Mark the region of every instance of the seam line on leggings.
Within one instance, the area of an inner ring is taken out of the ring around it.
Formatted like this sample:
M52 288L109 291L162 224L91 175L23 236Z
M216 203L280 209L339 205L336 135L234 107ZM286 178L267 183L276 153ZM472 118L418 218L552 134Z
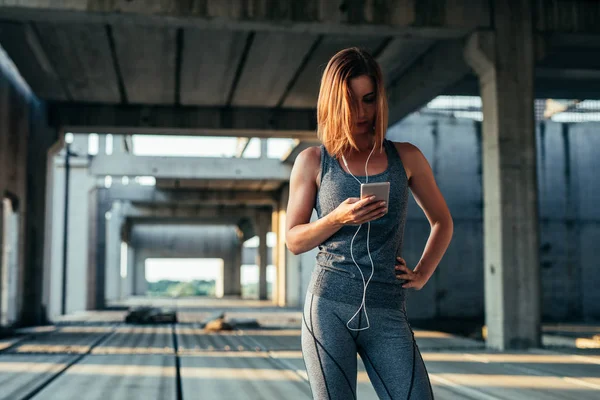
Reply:
M425 375L427 380L431 396L431 399L434 399L434 396L432 388L429 377L429 374L427 370L426 366L419 349L415 339L414 344L415 348L416 346L417 353L419 356L422 364L425 371ZM413 339L414 337L414 332L413 334ZM412 332L412 327L411 330Z
M307 321L304 321L308 331L313 338L315 347L315 351L316 351L319 362L320 369L323 376L323 378L325 385L328 397L329 400L331 400L331 396L329 390L327 382L322 363L321 357L319 353L318 344L317 346L318 341L306 322ZM313 322L312 317L313 303L314 295L312 295L311 298L310 309L309 313L311 325L312 327Z
M415 350L416 345L414 337L414 333L413 335L412 352L412 366L411 379L409 388L407 396L407 399L410 399L412 392L414 381L415 376L416 352L416 348Z
M307 373L307 379L311 393L311 397L315 398L314 397L314 393L312 392L312 388L310 380L310 375L308 374L308 370L306 367L306 358L304 354L304 350L301 346L301 352L303 360L305 364L305 368ZM304 321L304 310L302 314Z
M414 332L408 321L408 318L406 314L405 310L402 310L408 327L411 334L412 342L412 366L411 379L408 392L407 395L407 400L410 399L411 396L414 383L415 376L416 354L416 342L414 334Z
M434 399L434 396L432 388L430 381L428 372L423 359L419 351L418 353L422 363L423 367L425 371L426 377L428 384L431 397L431 399ZM417 349L418 351L418 346ZM415 345L416 347L416 344Z
M418 354L420 358L422 364L425 371L425 375L428 383L431 399L435 399L434 398L432 387L430 381L428 372L421 354L417 345L413 329L408 320L408 317L405 310L402 310L403 312L413 339L413 369L412 374L411 385L410 390L408 396L410 397L412 390L416 366L415 367L416 361L416 355Z
M313 338L315 342L319 344L325 352L332 360L340 370L345 379L348 384L354 399L356 400L357 398L350 381L344 370L334 357L329 353L325 347L316 337L311 329L308 325L304 317L303 319L308 331ZM312 299L311 297L310 315L311 321L312 326ZM317 347L316 345L315 343L315 347ZM318 355L318 348L317 353Z
M363 347L361 347L368 361L371 365L371 366L380 380L390 399L394 399L393 398L384 381L379 373L375 367L374 363L371 360L367 353L365 348Z

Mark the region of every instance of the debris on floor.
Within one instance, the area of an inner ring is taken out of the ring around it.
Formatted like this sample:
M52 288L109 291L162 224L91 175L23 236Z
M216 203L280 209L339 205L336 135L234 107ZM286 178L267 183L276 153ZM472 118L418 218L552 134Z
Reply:
M177 323L177 315L176 311L153 307L140 306L130 310L125 317L125 322L135 324L159 324L164 323L166 324Z
M210 332L229 331L237 329L257 329L261 327L257 320L253 318L244 318L232 319L225 321L225 312L216 312L209 315L202 323L204 330Z

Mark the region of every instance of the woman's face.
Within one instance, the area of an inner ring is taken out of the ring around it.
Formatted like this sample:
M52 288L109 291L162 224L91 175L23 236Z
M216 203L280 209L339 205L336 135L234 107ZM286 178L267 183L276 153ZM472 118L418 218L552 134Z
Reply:
M374 122L376 111L376 95L374 85L372 79L366 75L362 75L355 78L350 79L349 84L353 97L356 102L355 106L357 111L355 118L356 121L353 133L359 135L371 132Z

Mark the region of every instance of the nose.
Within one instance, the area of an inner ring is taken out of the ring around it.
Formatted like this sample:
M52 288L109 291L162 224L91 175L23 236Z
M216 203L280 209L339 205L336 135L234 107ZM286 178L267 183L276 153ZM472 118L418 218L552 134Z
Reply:
M360 103L359 101L357 109L358 113L359 120L362 120L365 116L365 110L363 105L361 101Z

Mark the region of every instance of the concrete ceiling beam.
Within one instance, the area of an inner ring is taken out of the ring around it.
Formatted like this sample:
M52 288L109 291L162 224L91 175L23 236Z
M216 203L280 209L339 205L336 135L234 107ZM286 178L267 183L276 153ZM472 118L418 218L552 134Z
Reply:
M316 139L316 111L312 109L246 108L173 106L88 104L56 102L49 104L48 110L50 124L67 132L82 133L141 134L215 136L257 138L269 138L273 137L305 139Z
M288 181L291 173L291 167L277 159L220 158L212 157L171 157L149 156L135 156L127 154L117 154L115 155L97 155L90 162L89 170L91 174L102 176L152 176L158 178L218 180L277 181L281 182Z
M166 190L150 186L118 185L113 185L110 189L110 195L111 199L116 200L126 201L134 203L164 205L176 204L182 206L192 206L196 205L211 206L216 205L233 206L238 205L259 206L261 205L270 206L275 205L279 195L274 191L267 191L263 192L257 191L233 190L185 190L180 189L174 190Z
M457 39L440 41L434 45L411 65L407 70L388 87L389 107L389 124L392 125L411 113L415 111L456 83L470 73L471 69L466 62L463 54L464 48L464 40Z
M345 1L341 6L339 1L323 0L285 0L266 3L243 0L208 0L201 2L178 1L162 2L148 0L124 2L53 0L34 0L25 2L0 2L0 15L5 19L39 22L43 21L88 24L122 24L148 26L265 32L295 32L299 33L388 36L403 35L413 37L438 38L458 37L476 28L486 28L490 26L490 1L456 0L433 6L421 5L422 1L408 0L399 0L384 2Z

